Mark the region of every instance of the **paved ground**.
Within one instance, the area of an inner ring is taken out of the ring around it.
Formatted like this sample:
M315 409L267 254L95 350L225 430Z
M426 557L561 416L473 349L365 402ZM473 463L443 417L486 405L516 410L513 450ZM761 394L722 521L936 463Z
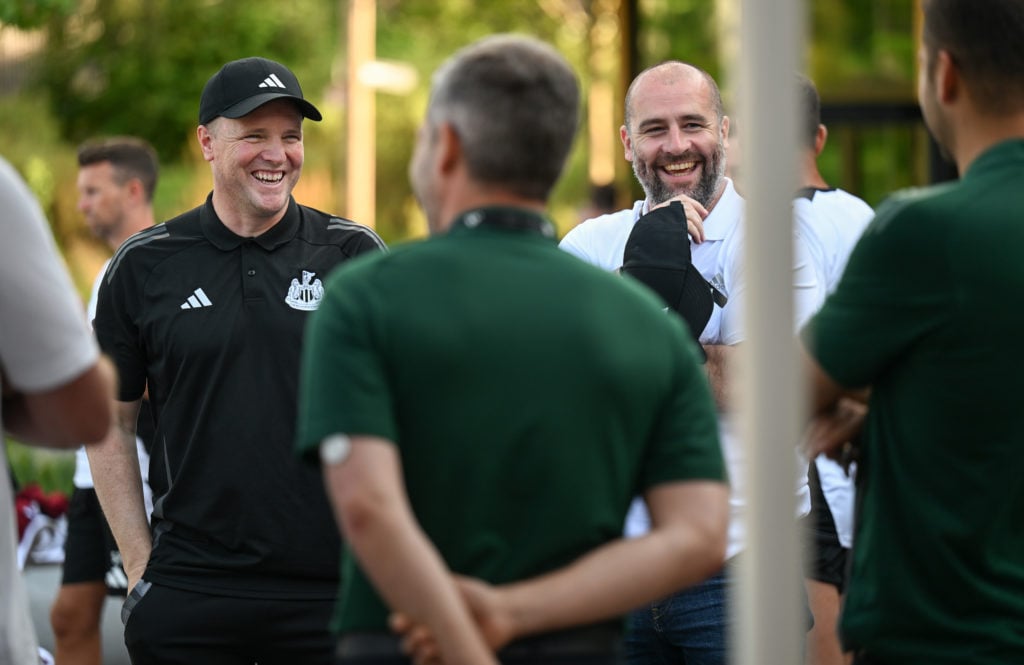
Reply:
M24 572L33 617L40 646L52 652L54 645L49 619L49 610L60 583L61 573L61 565L29 565ZM104 606L103 628L103 665L131 665L123 641L123 629L120 619L121 600L117 598L109 598Z

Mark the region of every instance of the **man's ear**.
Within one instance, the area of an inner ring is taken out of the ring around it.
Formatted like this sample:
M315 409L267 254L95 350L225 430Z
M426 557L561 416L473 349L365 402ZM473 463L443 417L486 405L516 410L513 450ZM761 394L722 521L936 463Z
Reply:
M959 68L952 56L948 51L940 49L937 54L934 73L937 97L942 104L947 105L954 103L962 93L962 82Z
M146 199L144 186L139 178L130 178L126 183L131 197L140 203L144 203Z
M461 139L456 131L450 123L442 123L438 129L438 145L436 153L438 162L437 167L442 174L450 174L462 160L462 154Z
M207 161L213 161L213 156L212 143L213 139L212 135L205 125L199 125L196 130L203 157Z
M627 161L632 162L633 160L633 152L631 139L627 127L623 124L620 128L620 139L623 145L624 151L624 156Z
M828 131L825 125L819 124L815 134L814 147L815 156L820 155L824 148L827 141Z

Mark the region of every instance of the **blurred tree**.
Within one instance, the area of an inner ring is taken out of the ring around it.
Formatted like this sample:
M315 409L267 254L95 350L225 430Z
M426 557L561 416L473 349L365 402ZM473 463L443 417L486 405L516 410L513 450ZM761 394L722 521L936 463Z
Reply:
M591 26L590 0L545 0L533 2L479 4L470 0L439 2L432 0L379 0L377 23L377 58L404 62L413 66L419 74L419 84L413 93L399 99L382 92L377 105L377 229L388 241L424 235L425 227L421 214L415 207L406 173L414 142L415 130L420 123L426 105L431 75L437 67L457 49L485 35L501 32L527 33L547 41L558 47L575 68L585 89L589 81L586 54L587 32ZM585 161L578 156L586 150L585 131L580 133L570 166L555 193L552 208L555 219L574 220L573 210L587 193Z
M41 79L66 139L75 143L97 134L137 134L152 142L163 161L179 161L195 127L200 92L207 79L225 62L256 54L288 63L306 86L305 93L316 99L326 87L336 43L336 33L323 27L335 25L336 4L317 0L295 0L285 3L254 3L242 0L100 0L79 4L77 11L66 17L55 16L48 23L48 38Z
M718 38L715 28L715 3L704 0L639 0L638 42L639 54L638 67L642 69L668 59L680 59L693 64L709 72L724 89L726 85L724 63L719 62Z
M816 82L825 105L913 105L915 98L915 49L914 16L915 0L807 0L806 73ZM739 44L722 43L737 38L737 25L722 23L724 10L735 11L739 0L720 0L716 3L697 0L632 0L638 7L638 70L668 59L680 59L706 69L719 83L729 115L734 115L735 91L726 59ZM835 185L851 188L874 205L895 188L924 183L928 177L921 167L921 151L926 148L923 126L900 122L879 124L876 119L873 124L861 123L830 126L831 137L821 162L822 173ZM638 185L632 184L635 195L643 195Z
M54 18L68 15L76 4L75 0L0 0L0 28L4 24L14 26L26 30L41 27Z

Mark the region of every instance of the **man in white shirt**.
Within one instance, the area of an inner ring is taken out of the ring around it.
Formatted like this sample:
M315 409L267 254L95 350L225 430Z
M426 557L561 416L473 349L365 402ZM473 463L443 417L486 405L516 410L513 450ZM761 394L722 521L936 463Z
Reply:
M811 665L842 665L847 661L842 652L836 629L842 595L845 589L847 559L852 543L855 465L848 471L823 453L814 459L808 475L811 492L812 513L807 517L809 557L805 572L809 603L815 622L807 637L807 662ZM873 209L861 199L826 182L818 169L817 160L825 146L828 133L820 118L820 97L812 81L801 75L798 84L803 120L801 127L802 148L800 156L801 186L794 201L794 221L811 254L827 293L835 290L853 248L865 228L874 215Z
M99 505L84 445L77 450L62 579L50 616L55 640L55 656L58 662L73 662L82 665L98 665L102 662L101 617L106 595L126 596L127 580L116 543ZM133 137L113 137L83 144L78 151L78 208L91 232L114 251L131 236L155 224L152 200L158 178L158 161L155 151L148 143ZM142 440L137 438L137 449L147 502L147 513L151 511L151 495L147 481L149 458ZM88 307L89 321L95 316L97 294L109 260L96 277ZM148 406L142 410L143 425L150 419L149 427L139 427L140 432L153 430Z
M719 411L719 428L731 482L729 539L724 570L702 584L633 612L625 644L630 663L654 663L661 659L722 665L726 661L729 561L744 548L744 460L731 408L729 364L745 334L741 319L744 293L742 256L744 203L725 174L729 118L725 115L718 86L709 74L688 64L670 60L641 72L630 86L625 99L625 124L619 129L626 156L647 196L629 209L585 221L568 233L560 244L563 249L610 272L621 268L628 239L637 221L651 211L679 201L691 241L692 266L728 301L715 307L699 338L707 356L707 371ZM820 304L823 290L805 245L795 238L794 293L797 324L802 323ZM810 509L806 478L806 461L800 462L794 453L799 516ZM644 532L647 520L642 504L636 501L627 524L627 536Z

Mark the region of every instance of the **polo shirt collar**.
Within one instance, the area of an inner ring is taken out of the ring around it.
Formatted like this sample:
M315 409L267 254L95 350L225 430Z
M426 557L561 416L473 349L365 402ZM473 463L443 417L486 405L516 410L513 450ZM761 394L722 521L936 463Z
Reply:
M254 242L267 251L272 251L288 242L296 236L299 227L300 212L294 197L290 197L286 212L282 219L269 229L258 236L251 238L246 238L236 234L225 226L218 216L212 205L212 191L200 211L200 226L205 236L214 246L223 251L230 251L238 248L246 241Z
M725 186L722 194L704 221L705 240L724 240L734 225L736 220L742 217L744 206L744 200L736 191L731 179L725 178ZM648 202L645 198L635 210L634 215L634 223L641 216L648 213L650 209Z
M556 240L556 233L555 226L547 216L533 210L509 206L485 206L461 212L453 221L449 228L449 233L460 233L473 230L481 227L525 234L534 234L550 240Z
M1024 139L1012 138L993 145L981 153L972 163L961 177L961 181L972 179L978 175L986 173L992 168L1000 168L1007 165L1016 165L1024 161Z

